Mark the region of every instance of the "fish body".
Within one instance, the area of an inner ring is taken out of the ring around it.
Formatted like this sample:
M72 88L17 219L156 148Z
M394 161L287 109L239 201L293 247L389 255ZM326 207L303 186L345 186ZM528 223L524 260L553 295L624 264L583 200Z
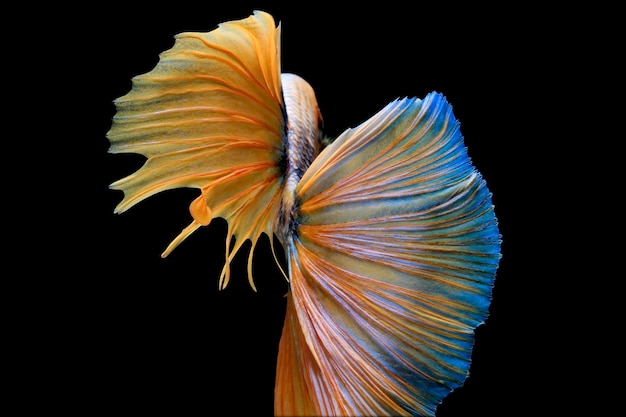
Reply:
M247 18L220 24L215 30L205 33L190 32L177 35L174 46L162 54L154 70L134 78L131 91L115 101L117 110L109 133L110 153L140 153L148 159L138 171L110 185L125 194L115 211L120 213L156 193L172 188L187 187L199 189L199 196L188 206L192 220L162 253L165 257L186 237L218 216L228 221L225 261L218 287L224 288L230 280L229 264L246 239L252 242L248 263L248 280L255 289L251 269L253 249L261 235L277 236L287 259L287 308L277 362L274 409L276 415L410 415L433 416L442 400L468 378L475 329L487 318L502 243L489 189L469 158L453 109L442 94L433 91L424 98L395 99L366 121L330 141L322 140L322 116L312 87L299 76L280 71L280 28L268 13L257 11Z
M305 80L294 74L281 74L287 121L287 129L285 147L285 185L283 191L282 203L276 220L275 233L284 247L292 230L291 226L296 216L295 207L295 189L302 176L319 153L322 146L321 135L321 115L313 89Z

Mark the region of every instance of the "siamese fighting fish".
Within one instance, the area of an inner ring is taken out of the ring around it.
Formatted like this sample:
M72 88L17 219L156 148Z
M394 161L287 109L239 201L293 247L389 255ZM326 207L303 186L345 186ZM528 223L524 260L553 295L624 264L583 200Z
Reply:
M278 350L273 408L276 416L368 416L401 415L434 416L443 399L468 379L476 328L486 323L501 252L501 237L490 190L470 159L451 106L440 92L431 92L423 98L399 98L387 104L365 122L329 139L323 132L322 116L312 86L297 74L281 73L281 26L270 14L257 10L245 18L222 23L209 32L186 32L176 35L172 48L163 52L153 70L133 78L130 92L115 100L115 112L108 135L111 153L137 153L147 158L139 170L109 185L124 193L114 212L121 213L156 193L181 187L198 189L198 197L189 204L190 222L161 254L165 257L189 235L219 216L227 221L225 260L220 278L215 277L220 290L230 283L230 263L245 241L251 242L247 273L252 290L256 291L251 268L254 249L263 233L278 240L271 248L278 264L277 250L284 250L285 261L281 270L287 282L286 314Z

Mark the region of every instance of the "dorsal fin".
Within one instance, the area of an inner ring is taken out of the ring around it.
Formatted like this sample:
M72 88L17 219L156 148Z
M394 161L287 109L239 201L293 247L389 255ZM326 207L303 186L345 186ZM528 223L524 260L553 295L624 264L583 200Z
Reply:
M160 60L152 71L134 78L131 92L114 101L117 109L109 135L111 153L138 153L147 157L145 164L136 172L111 184L111 188L124 191L124 198L116 208L116 212L123 212L139 202L159 192L173 188L190 187L200 189L200 195L190 206L192 221L162 254L166 257L175 247L200 226L209 224L213 217L222 217L228 221L228 243L232 235L236 238L232 251L227 243L226 263L220 281L221 288L227 285L229 278L229 262L248 238L252 241L252 252L262 232L273 236L274 219L279 209L281 182L280 162L284 156L285 114L280 77L280 29L269 14L255 10L253 15L241 20L222 23L215 30L206 33L188 32L177 35L174 46L160 55Z

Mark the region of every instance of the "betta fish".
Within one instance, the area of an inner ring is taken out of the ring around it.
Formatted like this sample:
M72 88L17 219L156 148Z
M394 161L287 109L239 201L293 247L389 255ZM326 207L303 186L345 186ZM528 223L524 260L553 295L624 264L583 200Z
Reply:
M191 221L161 254L165 257L190 234L219 217L227 221L226 251L218 288L226 288L231 277L230 263L246 241L252 242L246 270L252 290L256 290L251 267L255 247L263 234L269 236L274 257L288 283L286 313L278 350L274 396L274 415L305 416L357 416L408 415L434 416L440 402L468 379L476 328L487 319L500 255L501 238L490 192L482 176L472 163L451 106L440 92L432 92L421 98L399 98L387 104L365 122L330 139L323 132L322 116L313 87L298 75L281 72L281 26L267 12L255 11L246 18L222 23L210 32L186 32L177 34L172 48L161 53L153 70L133 78L130 91L114 101L116 109L108 135L110 153L137 153L147 158L139 170L109 185L124 194L114 212L121 213L158 192L182 187L200 190L189 206ZM284 250L284 268L279 264L276 250Z

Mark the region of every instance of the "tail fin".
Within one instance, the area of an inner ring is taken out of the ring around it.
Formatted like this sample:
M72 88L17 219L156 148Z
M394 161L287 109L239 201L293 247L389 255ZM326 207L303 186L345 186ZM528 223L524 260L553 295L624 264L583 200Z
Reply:
M296 232L287 247L291 287L278 360L275 408L276 415L432 415L443 398L466 381L471 360L475 329L486 319L500 254L500 236L489 190L468 157L458 125L446 100L433 92L423 100L407 99L394 101L361 126L348 130L325 149L304 175L296 190L300 203Z

